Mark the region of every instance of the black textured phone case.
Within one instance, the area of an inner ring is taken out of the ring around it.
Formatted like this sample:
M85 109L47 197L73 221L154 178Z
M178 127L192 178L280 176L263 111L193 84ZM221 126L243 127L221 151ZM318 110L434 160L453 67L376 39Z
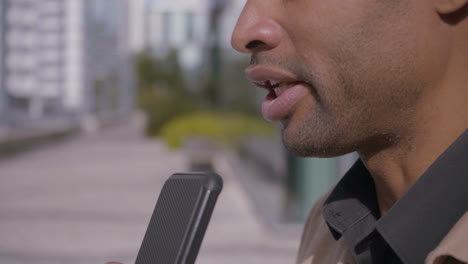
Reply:
M222 180L219 175L212 173L183 173L172 175L165 183L160 194L140 249L136 260L136 264L191 264L195 262L205 232L218 196L222 188Z

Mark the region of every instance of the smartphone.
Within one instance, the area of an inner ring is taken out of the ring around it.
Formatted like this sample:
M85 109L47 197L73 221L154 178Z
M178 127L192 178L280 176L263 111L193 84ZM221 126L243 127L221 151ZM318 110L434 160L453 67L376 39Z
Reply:
M221 177L214 173L209 172L205 173L177 173L170 176L163 186L147 229L135 263L139 264L194 264L204 236L204 235L212 214L215 204L223 186L223 182Z

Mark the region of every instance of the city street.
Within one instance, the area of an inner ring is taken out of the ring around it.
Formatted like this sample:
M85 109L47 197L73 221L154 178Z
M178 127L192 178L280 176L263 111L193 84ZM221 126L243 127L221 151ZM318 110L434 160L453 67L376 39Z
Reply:
M188 162L182 151L168 151L163 142L143 138L142 118L133 118L127 122L104 130L96 134L81 136L0 160L0 264L85 264L115 261L133 264L162 184L173 172L188 171ZM262 222L237 178L228 160L219 155L215 163L215 169L223 176L225 184L203 243L197 263L203 264L258 263L279 264L294 263L298 244L298 237L280 235L269 230Z

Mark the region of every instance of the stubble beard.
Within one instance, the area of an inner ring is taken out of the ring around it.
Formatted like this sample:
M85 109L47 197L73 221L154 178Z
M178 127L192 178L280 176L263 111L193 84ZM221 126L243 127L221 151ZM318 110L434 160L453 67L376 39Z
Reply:
M287 119L282 122L282 140L285 147L294 155L306 157L333 157L343 155L352 152L357 148L357 144L352 141L353 137L351 133L357 131L359 127L354 127L358 123L362 124L367 122L367 116L359 106L359 102L355 102L358 98L352 95L347 95L345 91L354 91L354 87L350 87L343 75L338 73L338 76L330 76L329 73L321 72L305 72L298 64L290 68L303 80L310 85L308 97L311 100L308 105L301 105L309 109L300 109L297 107Z
M310 107L301 113L301 118L292 115L284 123L282 140L287 149L295 155L310 157L331 157L343 155L354 151L365 152L375 152L396 144L407 134L414 120L417 105L428 85L414 60L417 56L415 47L407 43L405 33L396 32L377 38L375 32L394 28L407 15L404 7L396 4L392 8L394 15L385 20L373 15L363 22L367 27L361 25L351 30L357 34L346 34L344 39L334 43L351 43L330 48L326 56L312 62L301 61L299 56L289 61L288 67L300 77L313 85L310 95L316 100ZM377 26L373 26L375 21L381 21ZM364 53L362 46L368 47ZM383 6L382 11L389 12ZM402 37L396 39L393 35ZM393 3L406 3L399 1ZM387 44L383 48L382 43Z
M316 157L325 158L343 155L353 151L358 147L348 137L352 133L346 133L346 127L352 129L353 124L340 124L343 120L337 120L325 112L320 107L316 107L311 114L306 117L305 120L295 120L294 124L289 120L283 121L282 138L284 146L294 155L305 157Z
M359 78L363 75L349 76L345 77L342 73L347 71L339 71L338 76L327 80L321 79L314 79L314 90L309 95L316 100L308 109L302 109L302 116L294 116L298 113L292 114L283 124L282 139L285 146L292 154L305 157L319 157L324 158L340 156L355 151L372 153L396 144L403 139L404 131L410 128L411 120L414 113L414 109L426 85L418 80L409 82L395 78L382 86L374 85L364 85L368 83L374 84L374 80ZM313 80L306 77L305 80ZM379 74L375 76L383 76Z

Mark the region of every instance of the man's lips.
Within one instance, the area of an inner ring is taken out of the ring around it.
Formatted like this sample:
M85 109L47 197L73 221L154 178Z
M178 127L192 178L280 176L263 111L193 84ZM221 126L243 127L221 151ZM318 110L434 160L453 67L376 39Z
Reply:
M297 103L305 94L307 92L308 86L305 82L300 80L291 72L274 66L266 65L252 65L247 68L245 72L249 80L257 86L269 90L269 93L262 104L262 112L265 119L274 121L277 120L281 120L287 117Z

